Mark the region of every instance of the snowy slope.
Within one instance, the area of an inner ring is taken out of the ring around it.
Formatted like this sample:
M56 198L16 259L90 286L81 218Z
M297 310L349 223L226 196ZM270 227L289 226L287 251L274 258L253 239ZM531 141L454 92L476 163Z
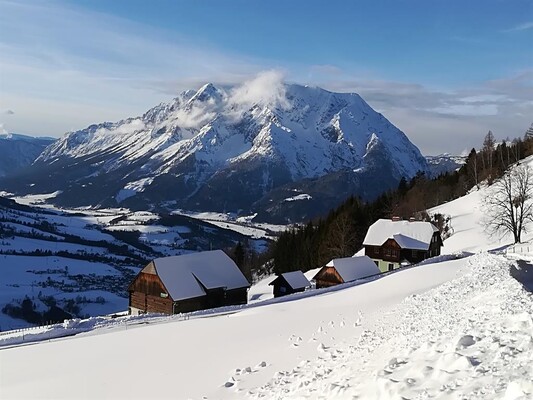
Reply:
M249 307L229 309L222 315L205 318L164 318L141 325L128 325L119 321L71 338L0 350L0 387L5 398L112 398L303 399L359 398L364 399L530 399L533 395L533 317L533 298L508 274L516 256L483 252L470 256L466 254L437 257L419 266L400 270L373 281L339 290L319 290L311 297L291 296L274 303L256 303ZM479 199L488 194L487 188L435 209L452 217L454 233L445 243L445 253L491 249L507 245L510 241L484 237L479 218ZM266 280L255 289L256 299L263 297ZM142 382L135 379L139 365L144 365ZM532 255L524 254L525 259L533 260Z
M21 193L64 190L54 201L71 206L103 204L107 206L126 205L144 206L174 201L179 208L207 211L253 211L255 202L273 200L277 203L295 195L286 196L274 191L278 189L297 191L300 186L305 186L310 197L310 210L318 203L327 203L323 212L354 192L365 198L370 198L397 184L401 177L412 178L419 170L427 171L426 160L404 134L355 93L333 93L320 88L278 83L276 96L251 98L247 86L225 89L208 83L197 91L185 91L168 104L160 104L139 117L93 125L65 135L41 154L32 170L21 177L2 183L6 189ZM48 179L39 179L42 173Z

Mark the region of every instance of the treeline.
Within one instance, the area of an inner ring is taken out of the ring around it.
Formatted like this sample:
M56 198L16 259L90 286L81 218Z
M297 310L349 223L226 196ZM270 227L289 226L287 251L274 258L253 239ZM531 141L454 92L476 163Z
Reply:
M380 218L390 218L397 216L407 219L414 216L418 219L431 220L444 233L449 227L450 220L444 215L429 216L425 210L465 195L469 190L485 181L489 184L503 175L508 166L528 156L533 154L533 130L529 129L522 139L506 140L497 144L491 131L488 132L479 151L472 149L463 165L459 170L431 179L421 173L410 180L402 179L396 189L383 194L374 201L365 203L355 197L351 197L324 218L312 221L303 226L294 227L280 235L278 240L272 244L270 252L273 262L273 270L276 274L297 270L305 271L322 266L332 259L351 256L360 249L369 226Z

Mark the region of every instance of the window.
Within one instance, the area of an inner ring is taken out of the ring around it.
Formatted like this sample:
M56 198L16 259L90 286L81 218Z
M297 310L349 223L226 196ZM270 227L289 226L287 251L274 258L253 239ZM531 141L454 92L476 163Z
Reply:
M379 254L379 247L374 247L374 254Z
M412 257L415 258L417 257L417 250L412 250Z
M388 266L388 270L391 271L394 269L394 265L391 263L389 263Z

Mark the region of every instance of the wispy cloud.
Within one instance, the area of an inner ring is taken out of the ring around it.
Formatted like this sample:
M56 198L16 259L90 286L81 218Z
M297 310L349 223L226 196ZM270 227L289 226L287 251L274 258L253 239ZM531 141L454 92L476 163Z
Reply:
M454 89L428 87L416 83L391 81L375 79L360 79L346 71L323 75L313 83L334 91L357 92L374 108L382 113L392 122L405 132L412 141L426 154L436 154L446 151L459 154L463 150L469 150L473 147L479 147L487 130L492 130L498 139L521 136L533 120L533 69L519 72L511 76L474 85Z
M260 65L251 58L215 48L208 43L198 43L188 37L178 37L175 32L169 32L105 14L98 13L60 2L32 3L0 1L0 25L3 29L0 38L0 70L2 74L0 109L18 109L9 124L24 132L58 135L63 134L65 125L79 128L100 118L115 120L137 114L183 90L197 87L209 80L231 84L241 82L265 68L264 62ZM34 116L43 114L39 108L44 104L49 108L60 107L56 110L50 110L50 114L62 115L60 120L37 124ZM71 113L61 113L60 108L71 110ZM92 116L87 110L100 110Z
M523 31L533 29L533 21L529 21L529 22L522 23L513 27L509 29L505 30L505 32L510 32Z

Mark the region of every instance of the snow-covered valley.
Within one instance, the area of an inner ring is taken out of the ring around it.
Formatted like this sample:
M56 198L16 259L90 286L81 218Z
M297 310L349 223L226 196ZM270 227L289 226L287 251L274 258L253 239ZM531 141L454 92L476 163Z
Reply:
M533 261L533 245L507 246L512 242L508 237L498 238L487 236L480 221L482 213L480 200L489 193L483 188L429 211L451 215L453 234L444 242L443 255L411 268L402 269L365 283L289 296L284 299L269 300L267 279L251 288L249 296L259 300L248 306L229 308L219 313L206 312L186 317L153 317L135 320L130 317L84 322L91 327L73 337L53 339L53 330L70 329L73 334L81 321L50 329L49 339L26 346L17 333L3 336L4 348L0 350L0 393L3 398L128 398L231 399L235 398L310 399L352 398L369 399L527 399L533 397L533 297L509 273L519 259L526 263Z
M51 320L62 320L67 317L57 307L75 317L89 317L121 312L128 307L127 286L138 272L150 259L159 255L175 255L211 247L228 248L240 241L260 250L266 246L271 235L281 227L265 225L255 227L249 223L233 221L226 215L162 215L151 212L132 212L127 209L60 209L47 205L46 201L53 197L54 193L48 195L17 197L16 203L5 198L0 198L0 310L0 331L23 328L41 324ZM25 299L27 304L25 312L22 305Z

